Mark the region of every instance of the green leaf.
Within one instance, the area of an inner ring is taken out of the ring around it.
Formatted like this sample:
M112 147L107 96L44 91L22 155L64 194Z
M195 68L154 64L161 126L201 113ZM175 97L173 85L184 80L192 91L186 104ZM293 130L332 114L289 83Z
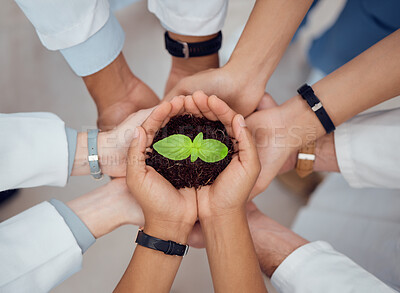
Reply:
M228 149L226 145L219 141L214 139L203 139L203 133L201 132L194 138L193 143L190 138L184 135L178 134L172 135L161 140L155 143L153 147L158 153L167 158L173 160L182 160L191 157L191 162L195 162L200 157L201 160L211 163L219 161L225 158L228 153Z
M201 132L194 138L193 143L193 147L197 149L199 149L201 146L203 142L203 133Z
M223 159L227 156L228 152L228 149L226 145L219 141L214 139L207 139L202 142L200 149L199 147L199 154L200 159L206 162L211 163L219 161Z
M187 158L191 155L192 149L193 144L190 138L184 135L178 134L174 134L163 139L155 143L153 147L158 153L167 158L173 160L182 160Z
M199 154L199 152L197 148L192 148L191 155L191 162L195 162L198 158Z

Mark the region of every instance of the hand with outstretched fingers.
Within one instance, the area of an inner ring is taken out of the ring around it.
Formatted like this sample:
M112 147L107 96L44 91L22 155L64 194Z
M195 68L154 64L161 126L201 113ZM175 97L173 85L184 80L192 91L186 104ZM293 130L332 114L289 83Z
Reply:
M214 96L209 97L199 90L192 95L185 98L185 109L197 116L203 116L210 120L218 120L223 123L230 137L236 139L237 143L237 152L233 155L232 160L223 172L220 174L212 185L202 187L197 192L199 218L214 216L226 213L233 213L243 210L251 190L257 178L260 169L260 165L255 145L253 142L250 131L247 128L242 115L238 114L234 111L223 101Z
M153 141L155 133L168 122L170 118L180 113L183 109L183 97L176 97L170 102L164 102L157 107L141 127L137 127L136 136L132 142L129 150L127 170L127 184L132 194L139 203L142 208L145 220L144 231L150 235L154 235L159 238L168 237L168 240L172 240L177 242L186 243L189 234L197 218L197 212L196 191L188 188L177 190L163 177L152 168L146 164L146 154Z

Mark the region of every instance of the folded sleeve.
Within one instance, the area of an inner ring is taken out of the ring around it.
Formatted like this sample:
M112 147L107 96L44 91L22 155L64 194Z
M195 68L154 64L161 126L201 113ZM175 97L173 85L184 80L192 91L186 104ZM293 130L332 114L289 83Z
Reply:
M338 293L374 293L378 292L383 293L392 293L396 291L389 287L345 256L336 251L327 242L317 241L300 247L287 257L276 270L272 276L271 280L273 285L279 292L290 293Z
M0 224L0 293L17 292L21 293L28 292L47 292L62 282L73 274L80 270L82 263L82 254L81 250L69 228L66 224L63 218L51 204L47 202L43 202L1 223Z
M109 0L37 0L33 1L29 0L16 0L16 2L33 25L34 26L41 41L45 47L51 50L58 50L74 46L83 42L102 28L108 19L110 12Z
M0 114L0 134L2 138L0 141L0 190L5 190L15 188L21 188L45 185L56 186L65 186L68 176L68 146L65 125L63 121L55 115L50 113L16 113L14 114Z
M335 138L335 147L339 167L342 174L349 185L356 188L369 187L392 188L400 188L400 153L397 148L400 144L400 108L385 110L359 115L338 127L334 134Z
M125 39L125 35L123 30L113 13L110 12L107 22L93 35L88 38L83 42L71 47L65 48L60 51L74 72L79 76L87 76L97 72L104 68L115 60L122 50Z
M50 204L54 206L58 212L62 217L74 236L78 244L82 251L82 254L86 252L89 247L95 243L95 238L83 221L70 209L67 205L60 201L55 199L50 199Z
M228 5L228 0L194 0L190 1L182 0L148 0L148 7L149 11L155 14L159 19L164 28L178 34L196 36L203 36L213 34L221 30L223 26L226 17Z

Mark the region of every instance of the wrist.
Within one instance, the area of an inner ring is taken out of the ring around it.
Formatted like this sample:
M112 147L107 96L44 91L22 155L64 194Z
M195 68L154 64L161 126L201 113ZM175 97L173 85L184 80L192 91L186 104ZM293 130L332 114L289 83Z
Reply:
M316 140L325 134L325 130L316 115L302 98L300 95L297 95L292 98L280 106L279 106L284 125L285 133L285 145L289 148L291 152L298 150L300 147L306 145L311 140Z
M71 174L71 176L77 176L86 175L90 174L90 168L88 160L88 153L87 132L79 132L77 136L77 142L75 155L74 162Z
M180 58L172 56L172 62L171 73L173 72L178 75L188 76L207 69L219 67L219 60L218 53L199 57L184 58ZM190 43L195 43L207 41L213 39L219 34L217 33L211 35L203 36L191 36L181 35L170 32L167 32L170 38L176 41Z
M192 229L194 224L190 224L182 222L170 222L166 221L166 222L155 220L145 220L145 225L143 229L144 232L149 235L163 240L170 240L182 244L186 244L190 233Z
M99 163L102 173L111 176L118 175L114 172L120 166L125 166L126 162L126 156L120 154L119 149L119 145L117 139L117 134L113 131L108 131L106 132L99 132L98 137L98 151Z
M99 112L103 111L110 106L117 102L122 100L127 97L128 93L131 92L139 80L132 73L122 53L111 63L111 64L94 74L82 78L83 79L89 92L95 101Z
M270 278L275 271L284 260L293 252L300 247L308 243L308 241L287 228L282 226L258 211L248 215L249 219L251 235L252 235L254 245L256 252L262 271Z
M216 228L223 228L227 226L232 226L232 221L235 222L238 220L241 221L245 220L247 224L246 211L244 207L242 208L233 209L229 210L219 211L218 212L214 211L203 212L199 211L199 220L202 228L207 228L208 226Z
M95 238L99 238L109 233L128 221L124 217L124 213L121 213L121 209L117 207L121 199L118 192L116 193L114 188L110 190L111 183L106 184L106 185L68 202L67 204L74 212L85 224L91 232Z
M334 138L334 133L330 133L319 138L316 142L315 156L314 169L316 171L340 172L339 166L338 165L335 147Z
M269 78L270 77L259 73L261 72L256 70L257 66L252 66L254 65L248 63L248 60L239 57L235 58L234 52L229 60L222 68L227 71L232 78L236 83L238 89L244 90L251 85L251 88L257 88L260 92L264 93Z
M275 271L287 257L297 249L302 246L308 243L308 241L296 235L298 237L284 237L287 236L278 231L274 232L262 232L264 233L261 237L256 235L252 230L252 235L256 251L257 256L262 270L270 279ZM262 238L262 242L258 241Z

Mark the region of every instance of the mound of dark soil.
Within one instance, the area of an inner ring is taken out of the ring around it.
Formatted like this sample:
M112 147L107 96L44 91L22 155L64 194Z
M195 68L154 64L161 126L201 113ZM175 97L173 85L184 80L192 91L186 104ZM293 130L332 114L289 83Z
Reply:
M223 159L214 163L208 163L203 161L199 158L194 162L190 162L190 156L184 160L171 160L161 155L153 149L146 154L149 156L146 160L146 164L152 167L172 184L177 189L188 187L200 188L200 187L212 184L217 177L227 166L231 161L234 150L234 145L231 138L229 137L223 124L219 121L211 121L205 118L200 118L188 115L174 117L162 128L156 133L153 144L173 134L182 134L188 136L192 141L201 131L206 139L213 139L218 140L223 143L228 147L228 155Z

